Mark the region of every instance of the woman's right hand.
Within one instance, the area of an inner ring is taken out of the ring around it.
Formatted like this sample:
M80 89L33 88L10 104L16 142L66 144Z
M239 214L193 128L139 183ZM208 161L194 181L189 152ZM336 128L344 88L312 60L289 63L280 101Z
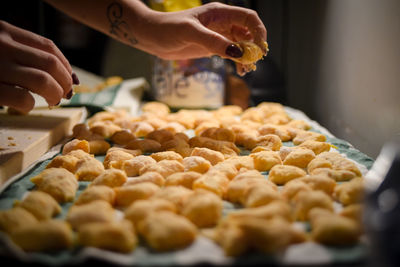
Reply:
M73 93L72 88L73 83L79 83L75 74L72 74L72 69L68 61L52 41L36 34L14 26L4 21L0 21L0 105L11 107L23 113L28 113L34 106L34 99L31 93L35 93L42 96L50 106L58 105L62 98L71 98Z

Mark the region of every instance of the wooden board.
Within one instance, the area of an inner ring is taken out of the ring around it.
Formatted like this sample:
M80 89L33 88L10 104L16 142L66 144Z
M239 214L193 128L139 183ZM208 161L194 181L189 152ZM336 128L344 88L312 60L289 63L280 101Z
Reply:
M84 108L57 108L52 110L46 109L39 109L31 111L28 115L23 116L13 115L8 115L4 110L0 111L0 186L6 182L8 178L20 172L38 159L53 146L72 133L72 127L81 120L82 116L85 112Z

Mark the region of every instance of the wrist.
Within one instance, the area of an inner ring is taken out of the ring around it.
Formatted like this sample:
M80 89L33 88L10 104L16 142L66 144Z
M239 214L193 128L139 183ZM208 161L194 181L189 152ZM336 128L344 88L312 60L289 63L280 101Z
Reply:
M110 26L110 35L122 42L128 45L137 47L138 48L145 46L150 35L154 34L152 30L151 31L152 18L156 16L156 13L161 13L150 9L145 4L138 0L129 0L127 1L117 1L111 2L107 8L107 16Z

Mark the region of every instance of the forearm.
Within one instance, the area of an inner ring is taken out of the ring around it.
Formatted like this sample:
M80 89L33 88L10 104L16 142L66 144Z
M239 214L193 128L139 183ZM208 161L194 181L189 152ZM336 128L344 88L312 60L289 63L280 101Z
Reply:
M143 35L144 29L148 27L148 17L149 15L156 12L151 10L140 1L138 0L44 0L51 5L67 14L73 18L109 36L128 45L140 48L145 44L145 40L141 40Z
M266 54L266 49L264 43L266 39L266 29L255 12L247 9L216 3L211 3L201 6L181 11L171 12L160 12L152 10L139 0L44 0L79 21L110 36L126 44L165 59L183 59L205 57L215 55L238 58L242 56L242 51L232 43L236 40L253 40L255 44L259 46L263 53ZM238 50L232 54L232 48Z

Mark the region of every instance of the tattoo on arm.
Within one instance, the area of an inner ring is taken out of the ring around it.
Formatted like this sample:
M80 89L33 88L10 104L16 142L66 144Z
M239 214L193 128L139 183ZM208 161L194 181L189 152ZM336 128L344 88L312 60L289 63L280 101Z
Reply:
M123 13L123 9L122 7L119 3L113 2L107 7L107 17L110 23L110 34L115 36L120 39L123 39L127 41L132 45L134 45L138 43L137 39L133 36L132 32L129 26L123 18L122 19Z

